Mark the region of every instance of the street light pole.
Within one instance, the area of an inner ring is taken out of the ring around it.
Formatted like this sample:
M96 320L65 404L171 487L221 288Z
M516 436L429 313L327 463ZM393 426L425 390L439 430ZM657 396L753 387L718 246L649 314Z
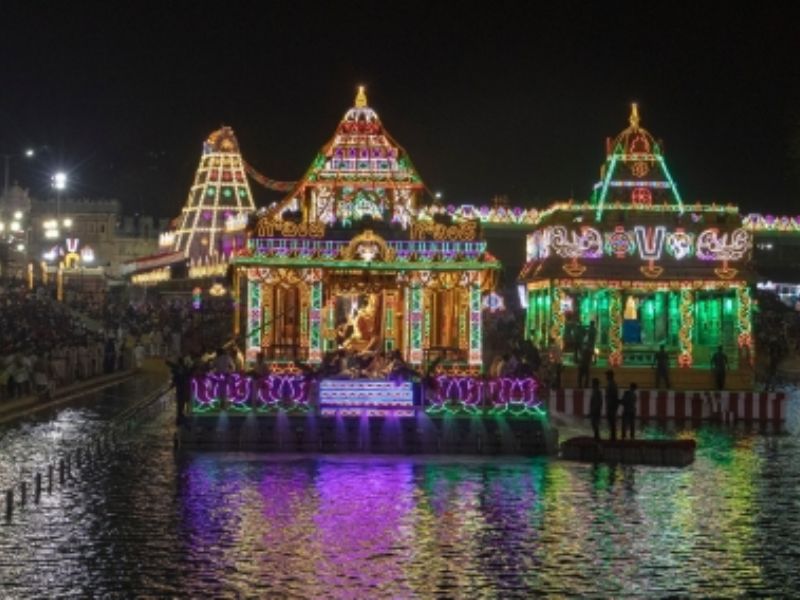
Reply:
M61 192L66 189L67 183L68 178L66 173L62 171L54 173L52 180L52 184L56 191L57 209L57 219L60 219L60 208Z

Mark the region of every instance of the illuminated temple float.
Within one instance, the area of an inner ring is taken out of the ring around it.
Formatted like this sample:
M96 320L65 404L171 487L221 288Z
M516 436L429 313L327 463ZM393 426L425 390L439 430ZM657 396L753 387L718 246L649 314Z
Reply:
M272 415L284 412L337 417L361 416L406 417L460 413L475 416L507 414L527 425L518 425L520 444L543 441L535 378L485 379L482 349L484 302L491 298L500 263L487 252L478 219L453 222L451 218L427 215L421 208L430 196L406 152L385 130L361 88L330 141L322 147L308 171L284 199L245 223L246 247L231 255L235 304L235 336L244 341L246 361L252 364L261 353L269 364L268 376L209 374L194 380L193 407L195 418L218 413ZM417 376L391 376L388 369L373 373L371 366L310 378L306 371L321 369L339 350L354 358L378 354L397 355ZM406 446L420 442L416 421L410 420L412 431ZM484 442L472 439L473 450ZM271 419L260 419L263 428Z
M540 345L552 340L564 349L564 364L575 365L577 332L587 332L592 320L596 327L594 377L610 366L616 369L619 383L637 382L640 388L653 387L655 372L652 368L655 353L663 343L670 357L672 390L713 389L712 356L721 345L729 361L726 389L752 389L754 350L750 294L752 238L735 206L684 204L659 144L640 124L638 109L633 104L627 128L607 144L606 157L589 203L563 203L541 212L527 240L527 261L520 278L527 288L527 335ZM576 369L565 370L565 387L576 384Z

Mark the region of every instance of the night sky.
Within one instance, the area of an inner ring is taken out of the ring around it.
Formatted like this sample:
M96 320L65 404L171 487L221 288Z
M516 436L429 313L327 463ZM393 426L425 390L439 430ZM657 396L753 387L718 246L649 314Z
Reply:
M682 3L592 4L582 2L542 8L528 2L484 2L475 10L454 2L162 2L28 2L4 3L0 24L3 88L0 97L0 153L21 152L28 144L43 148L35 162L11 159L11 176L40 196L47 192L49 174L61 166L70 172L74 196L120 198L126 212L176 216L185 199L205 136L222 123L234 127L246 159L267 176L290 181L301 176L353 100L357 84L366 84L370 102L391 134L407 149L430 190L442 191L447 203L487 203L494 195L507 195L513 205L541 207L561 198L587 199L604 157L604 140L626 127L630 101L639 101L643 125L664 142L665 154L685 200L736 202L746 211L800 213L800 40L794 16L764 1L747 13L716 2L713 9L689 9ZM260 204L275 199L274 192L256 191Z

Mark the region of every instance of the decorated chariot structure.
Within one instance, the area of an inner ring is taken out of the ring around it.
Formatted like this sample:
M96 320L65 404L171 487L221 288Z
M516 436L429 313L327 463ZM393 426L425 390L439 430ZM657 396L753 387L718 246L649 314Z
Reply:
M617 368L623 379L650 385L653 375L643 374L641 367L652 368L656 352L663 346L674 368L683 369L680 377L673 377L673 384L690 389L713 388L710 370L713 356L721 349L728 361L730 387L752 389L754 347L752 327L751 270L752 237L735 206L686 204L669 170L660 144L640 123L638 108L633 104L628 127L607 144L606 157L589 203L559 203L539 213L532 233L527 236L527 262L520 276L526 291L528 337L542 346L555 345L564 350L564 364L575 364L586 344L590 344L595 368Z

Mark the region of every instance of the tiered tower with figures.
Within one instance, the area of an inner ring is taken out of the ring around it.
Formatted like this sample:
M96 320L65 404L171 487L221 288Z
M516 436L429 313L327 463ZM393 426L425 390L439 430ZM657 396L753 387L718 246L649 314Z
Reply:
M212 133L204 143L201 158L185 205L179 218L179 224L171 240L174 252L181 252L185 257L195 260L220 254L222 250L219 246L226 221L232 218L242 218L255 210L252 194L245 172L245 166L235 134L230 127L224 126Z
M366 216L376 221L392 222L407 225L425 190L423 183L406 152L385 130L377 114L368 104L364 88L360 87L353 107L348 110L340 122L333 137L322 147L304 176L289 195L276 209L280 213L300 210L304 222L348 225Z

